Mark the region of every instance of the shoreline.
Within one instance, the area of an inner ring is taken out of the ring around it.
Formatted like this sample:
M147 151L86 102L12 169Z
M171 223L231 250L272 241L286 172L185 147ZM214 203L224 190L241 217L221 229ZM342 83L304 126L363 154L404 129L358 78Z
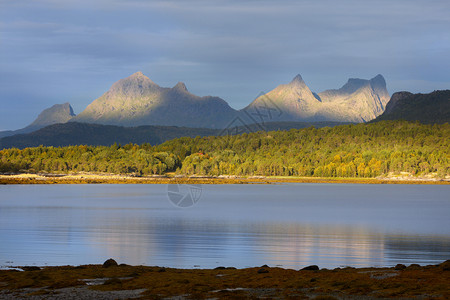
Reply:
M118 265L114 260L110 259L101 265L30 267L19 267L15 270L0 270L0 299L14 299L20 297L39 299L107 298L124 299L134 298L149 299L244 299L252 298L299 299L372 299L387 298L448 299L450 295L450 260L436 265L421 266L414 264L407 266L399 264L394 267L358 268L350 267L330 269L321 269L317 266L308 266L299 270L266 266L238 269L231 267L218 267L214 269L181 269L152 266L132 266L124 264Z
M206 176L184 176L164 175L141 177L126 175L102 174L87 173L83 174L16 174L0 175L0 185L21 184L271 184L294 183L328 183L351 184L419 184L446 185L450 184L450 178L441 179L422 177L403 176L393 177L363 178L345 178L303 177L281 177L249 176L245 177L233 176L220 176L216 177Z

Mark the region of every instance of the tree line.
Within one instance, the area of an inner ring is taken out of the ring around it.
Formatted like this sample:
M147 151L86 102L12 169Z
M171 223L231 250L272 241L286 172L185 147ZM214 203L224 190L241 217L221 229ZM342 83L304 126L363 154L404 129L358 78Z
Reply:
M147 143L140 145L130 144L124 145L100 146L34 147L21 150L13 148L0 151L0 172L53 172L58 173L87 172L143 175L162 174L169 172L190 175L229 175L296 176L337 177L375 177L384 174L406 172L416 175L436 173L440 178L450 174L449 156L450 142L450 124L427 125L402 121L385 121L372 124L343 125L334 127L295 129L284 131L259 132L230 136L216 136L189 138L179 138L154 146Z

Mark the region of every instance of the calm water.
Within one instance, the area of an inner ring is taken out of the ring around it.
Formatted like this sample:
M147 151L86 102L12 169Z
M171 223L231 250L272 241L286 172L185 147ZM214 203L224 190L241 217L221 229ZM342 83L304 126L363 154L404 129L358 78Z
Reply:
M390 266L400 263L436 264L450 258L450 186L404 185L312 184L284 184L280 185L203 185L199 202L193 207L181 209L168 202L167 185L34 185L0 186L0 266L15 265L72 265L101 263L111 256L121 263L190 268L210 268L218 266L230 266L241 267L267 265L295 268L316 264L322 267L355 266Z

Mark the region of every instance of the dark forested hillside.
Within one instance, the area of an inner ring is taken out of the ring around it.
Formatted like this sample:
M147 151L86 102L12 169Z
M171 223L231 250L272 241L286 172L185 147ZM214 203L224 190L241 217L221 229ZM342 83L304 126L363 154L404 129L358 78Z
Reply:
M136 144L149 143L153 145L161 143L168 140L184 136L192 137L199 136L215 135L218 130L203 128L191 128L171 126L150 126L128 127L71 122L67 123L51 125L31 133L11 136L0 139L0 148L17 148L34 147L42 145L48 146L90 145L95 146L100 145L125 144L132 143Z
M158 174L173 171L184 174L223 175L267 175L342 177L373 177L392 172L406 172L423 175L433 173L442 178L449 174L450 140L450 124L426 125L401 121L386 121L370 124L346 125L333 127L296 129L285 131L258 132L248 134L174 139L157 146L146 144L140 146L132 144L125 145L99 146L43 147L0 150L0 172L80 172L134 173L139 175Z
M293 128L304 128L312 126L318 127L335 126L346 123L332 122L278 122L259 124L252 124L246 125L241 122L232 123L233 127L225 129L194 128L171 126L150 126L126 127L106 125L70 122L68 123L51 125L31 133L11 136L0 139L0 149L9 148L21 148L41 146L53 146L57 147L75 145L109 146L115 143L120 144L125 144L132 143L136 144L149 143L153 145L159 144L172 139L182 137L211 136L216 135L237 134L253 132L264 130L266 131L275 130L287 130Z
M373 121L392 120L398 120L419 121L422 123L441 123L450 122L450 90L440 90L442 91L437 91L427 94L414 94L407 92L402 92L394 93L388 103L387 103L385 112Z

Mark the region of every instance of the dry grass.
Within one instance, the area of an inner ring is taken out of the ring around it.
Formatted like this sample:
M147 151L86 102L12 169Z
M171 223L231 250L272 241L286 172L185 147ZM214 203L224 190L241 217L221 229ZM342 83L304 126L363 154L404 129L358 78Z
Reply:
M450 180L412 179L393 179L385 178L381 179L375 178L328 178L306 177L247 177L235 178L231 177L227 178L209 177L175 177L171 176L163 177L136 177L121 175L111 175L93 174L53 176L49 175L22 174L18 175L0 175L0 184L176 184L265 184L289 182L298 183L347 183L370 184L450 184Z
M200 299L210 298L227 299L275 298L292 299L338 299L356 295L362 299L389 298L418 298L450 299L450 272L448 268L450 261L440 265L406 269L401 271L396 271L392 268L376 268L357 269L353 268L313 271L300 271L278 268L266 268L269 273L258 273L259 268L235 269L175 269L167 268L163 271L158 267L134 266L121 265L116 267L104 268L100 265L49 267L39 270L22 272L7 270L0 271L0 290L12 291L27 288L40 288L33 295L44 295L66 287L82 287L86 285L84 279L107 278L101 283L88 288L100 291L133 290L145 289L142 298L157 299L183 295L187 298Z

